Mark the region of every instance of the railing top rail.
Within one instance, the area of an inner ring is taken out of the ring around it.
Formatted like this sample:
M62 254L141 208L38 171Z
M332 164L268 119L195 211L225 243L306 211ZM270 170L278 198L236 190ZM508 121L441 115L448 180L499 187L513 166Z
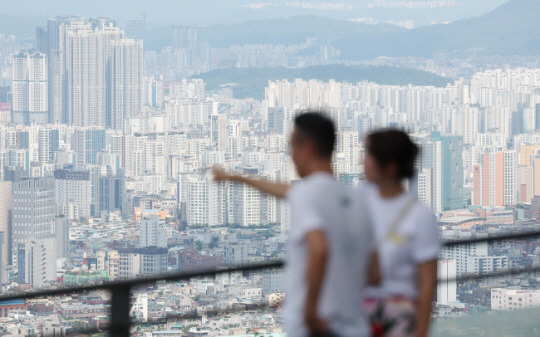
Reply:
M100 284L75 287L42 290L40 291L9 295L0 296L0 301L4 301L18 299L27 299L40 297L55 296L72 293L123 288L131 288L140 284L153 283L160 281L170 281L187 280L193 278L211 276L218 274L236 272L244 272L255 271L274 268L280 268L284 266L284 262L280 260L276 261L255 264L240 265L232 267L215 269L205 269L187 272L181 272L135 279L106 282Z
M519 239L527 239L540 237L540 231L526 231L521 233L511 233L500 235L495 236L479 237L470 239L460 240L450 240L445 242L444 246L448 247L455 246L485 242L494 241L499 241Z
M65 294L89 291L108 290L122 288L132 288L140 284L153 283L160 281L170 281L187 280L193 278L211 276L224 273L257 271L266 269L277 268L282 268L285 264L283 260L275 260L277 261L266 262L255 264L240 265L232 267L213 269L205 269L187 272L181 272L135 279L106 282L100 284L54 289L49 289L32 292L6 295L0 296L0 301L4 301L18 299L28 299L40 297L51 297ZM444 242L444 246L448 247L485 242L519 239L536 238L540 237L540 231L526 232L493 236L463 240L449 241ZM508 271L502 272L492 276L486 275L481 275L466 277L470 279L475 279L496 276L504 276L504 273L511 274L518 272L527 272L527 270L523 270L514 272Z

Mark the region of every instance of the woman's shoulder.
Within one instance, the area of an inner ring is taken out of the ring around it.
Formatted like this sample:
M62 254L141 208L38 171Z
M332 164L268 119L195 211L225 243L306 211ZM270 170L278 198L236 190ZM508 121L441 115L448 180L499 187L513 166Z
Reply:
M411 228L416 241L422 242L422 245L431 246L440 248L440 235L436 217L430 208L420 202L416 202L410 222Z
M435 215L431 209L427 205L423 204L416 200L414 206L412 210L412 215L414 216L414 220L416 225L421 228L425 228L427 226L431 227L432 226L436 226L436 219Z

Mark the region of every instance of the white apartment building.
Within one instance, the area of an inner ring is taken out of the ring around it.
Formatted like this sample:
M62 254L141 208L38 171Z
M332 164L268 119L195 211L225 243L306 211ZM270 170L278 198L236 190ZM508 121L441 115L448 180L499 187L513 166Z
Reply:
M488 246L486 242L480 242L482 243L477 243L454 246L444 247L441 254L441 258L445 260L455 260L456 264L456 273L458 277L464 274L471 274L480 275L497 271L507 270L509 261L507 256L492 256L488 255ZM453 231L449 231L447 232L443 232L443 238L452 240L457 238L448 233ZM466 236L471 232L466 232L459 235L459 239L465 239L472 236ZM485 236L487 234L479 234L477 237Z
M493 288L491 291L491 310L518 310L536 307L540 306L540 290L525 290L505 288Z
M0 246L2 247L2 252L0 253L2 257L0 261L0 274L3 273L3 267L9 264L11 258L10 254L11 254L9 238L11 237L10 228L10 219L13 205L12 192L12 182L8 181L0 181L0 189L3 193L0 193L0 230L3 234L1 238L2 242Z
M64 114L68 118L64 122L71 125L84 126L107 126L107 90L110 80L107 76L111 50L111 41L121 39L123 32L115 26L113 20L103 19L96 20L92 22L81 19L59 24L60 56L60 73L62 81L62 106Z
M55 281L56 279L56 250L54 237L39 239L32 239L17 245L17 266L19 281L20 283L29 284L34 288L41 288L46 282Z
M131 279L143 276L157 275L165 273L167 270L167 265L168 249L166 248L149 247L145 248L127 248L118 250L119 256L119 262L118 275L119 279Z
M47 56L37 51L23 51L12 56L13 67L12 68L13 115L12 122L15 124L25 124L36 123L43 124L48 123L49 119L48 110L48 77Z
M438 263L438 279L440 281L437 287L437 302L444 305L448 305L449 303L456 302L457 298L457 289L456 276L457 278L456 261L454 260L439 260Z
M124 130L124 120L131 118L137 115L141 112L144 98L143 85L143 42L130 39L111 40L110 64L111 70L111 76L109 84L111 95L111 101L108 112L106 124L111 127L120 130Z
M481 275L493 272L507 270L509 261L507 256L467 256L467 264L466 273L470 274Z
M55 175L55 183L56 199L57 215L69 215L71 220L78 220L78 216L91 216L92 194L91 195L92 189L89 171L56 170L54 173ZM68 210L74 207L70 205L75 205L77 209L77 214L67 214Z
M422 171L418 173L417 186L418 201L423 204L430 208L432 207L432 170L427 168L422 170Z
M12 251L13 265L17 267L17 248L19 244L23 244L31 240L37 240L46 239L54 236L54 224L56 212L55 203L55 181L53 177L48 177L44 178L26 179L20 181L14 182L12 186L12 203L13 207L11 240L12 238Z
M161 224L157 215L152 215L150 219L142 219L140 224L139 247L143 248L146 247L152 247L167 248L167 229Z
M345 162L346 166L345 172L350 173L360 173L361 150L359 142L358 133L353 131L344 131L337 133L336 154L342 154Z
M227 223L227 183L217 183L212 181L208 171L191 174L182 174L179 179L179 200L186 203L186 218L188 225L205 226L220 226Z
M267 219L261 219L261 193L257 190L245 184L240 184L232 182L228 182L228 223L241 226L260 225L266 223Z

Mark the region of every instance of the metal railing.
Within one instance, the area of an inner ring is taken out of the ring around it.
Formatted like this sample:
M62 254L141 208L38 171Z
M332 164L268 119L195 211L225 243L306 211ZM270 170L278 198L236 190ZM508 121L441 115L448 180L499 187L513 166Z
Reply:
M92 291L109 291L111 295L110 305L111 323L107 331L118 337L129 337L130 329L133 324L129 316L130 308L131 290L138 285L160 282L186 280L193 278L212 276L224 273L261 271L268 269L282 268L285 264L282 260L269 262L214 269L210 269L187 272L182 272L128 280L105 282L98 285L89 285L57 289L35 291L18 294L0 296L0 301L20 299L24 300ZM540 231L509 234L464 240L447 241L443 245L447 247L485 242L540 238ZM540 267L533 267L521 269L506 270L478 275L466 275L458 277L455 281L464 281L519 274L531 272L540 272ZM90 329L77 332L86 333L96 333L98 329ZM170 315L168 319L179 319L185 315ZM216 311L219 312L231 312L230 308ZM266 307L266 304L259 304L254 307Z

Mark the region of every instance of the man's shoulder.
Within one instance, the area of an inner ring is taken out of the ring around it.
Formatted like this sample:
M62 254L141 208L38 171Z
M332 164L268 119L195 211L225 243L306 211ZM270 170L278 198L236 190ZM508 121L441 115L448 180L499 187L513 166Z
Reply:
M299 182L294 186L296 191L309 193L317 191L322 191L327 190L330 188L339 188L341 185L337 180L330 175L322 174L318 174L316 175L307 177Z
M372 183L366 181L362 181L357 185L359 186L354 187L354 191L365 198L369 197L371 195L377 191L377 186Z

